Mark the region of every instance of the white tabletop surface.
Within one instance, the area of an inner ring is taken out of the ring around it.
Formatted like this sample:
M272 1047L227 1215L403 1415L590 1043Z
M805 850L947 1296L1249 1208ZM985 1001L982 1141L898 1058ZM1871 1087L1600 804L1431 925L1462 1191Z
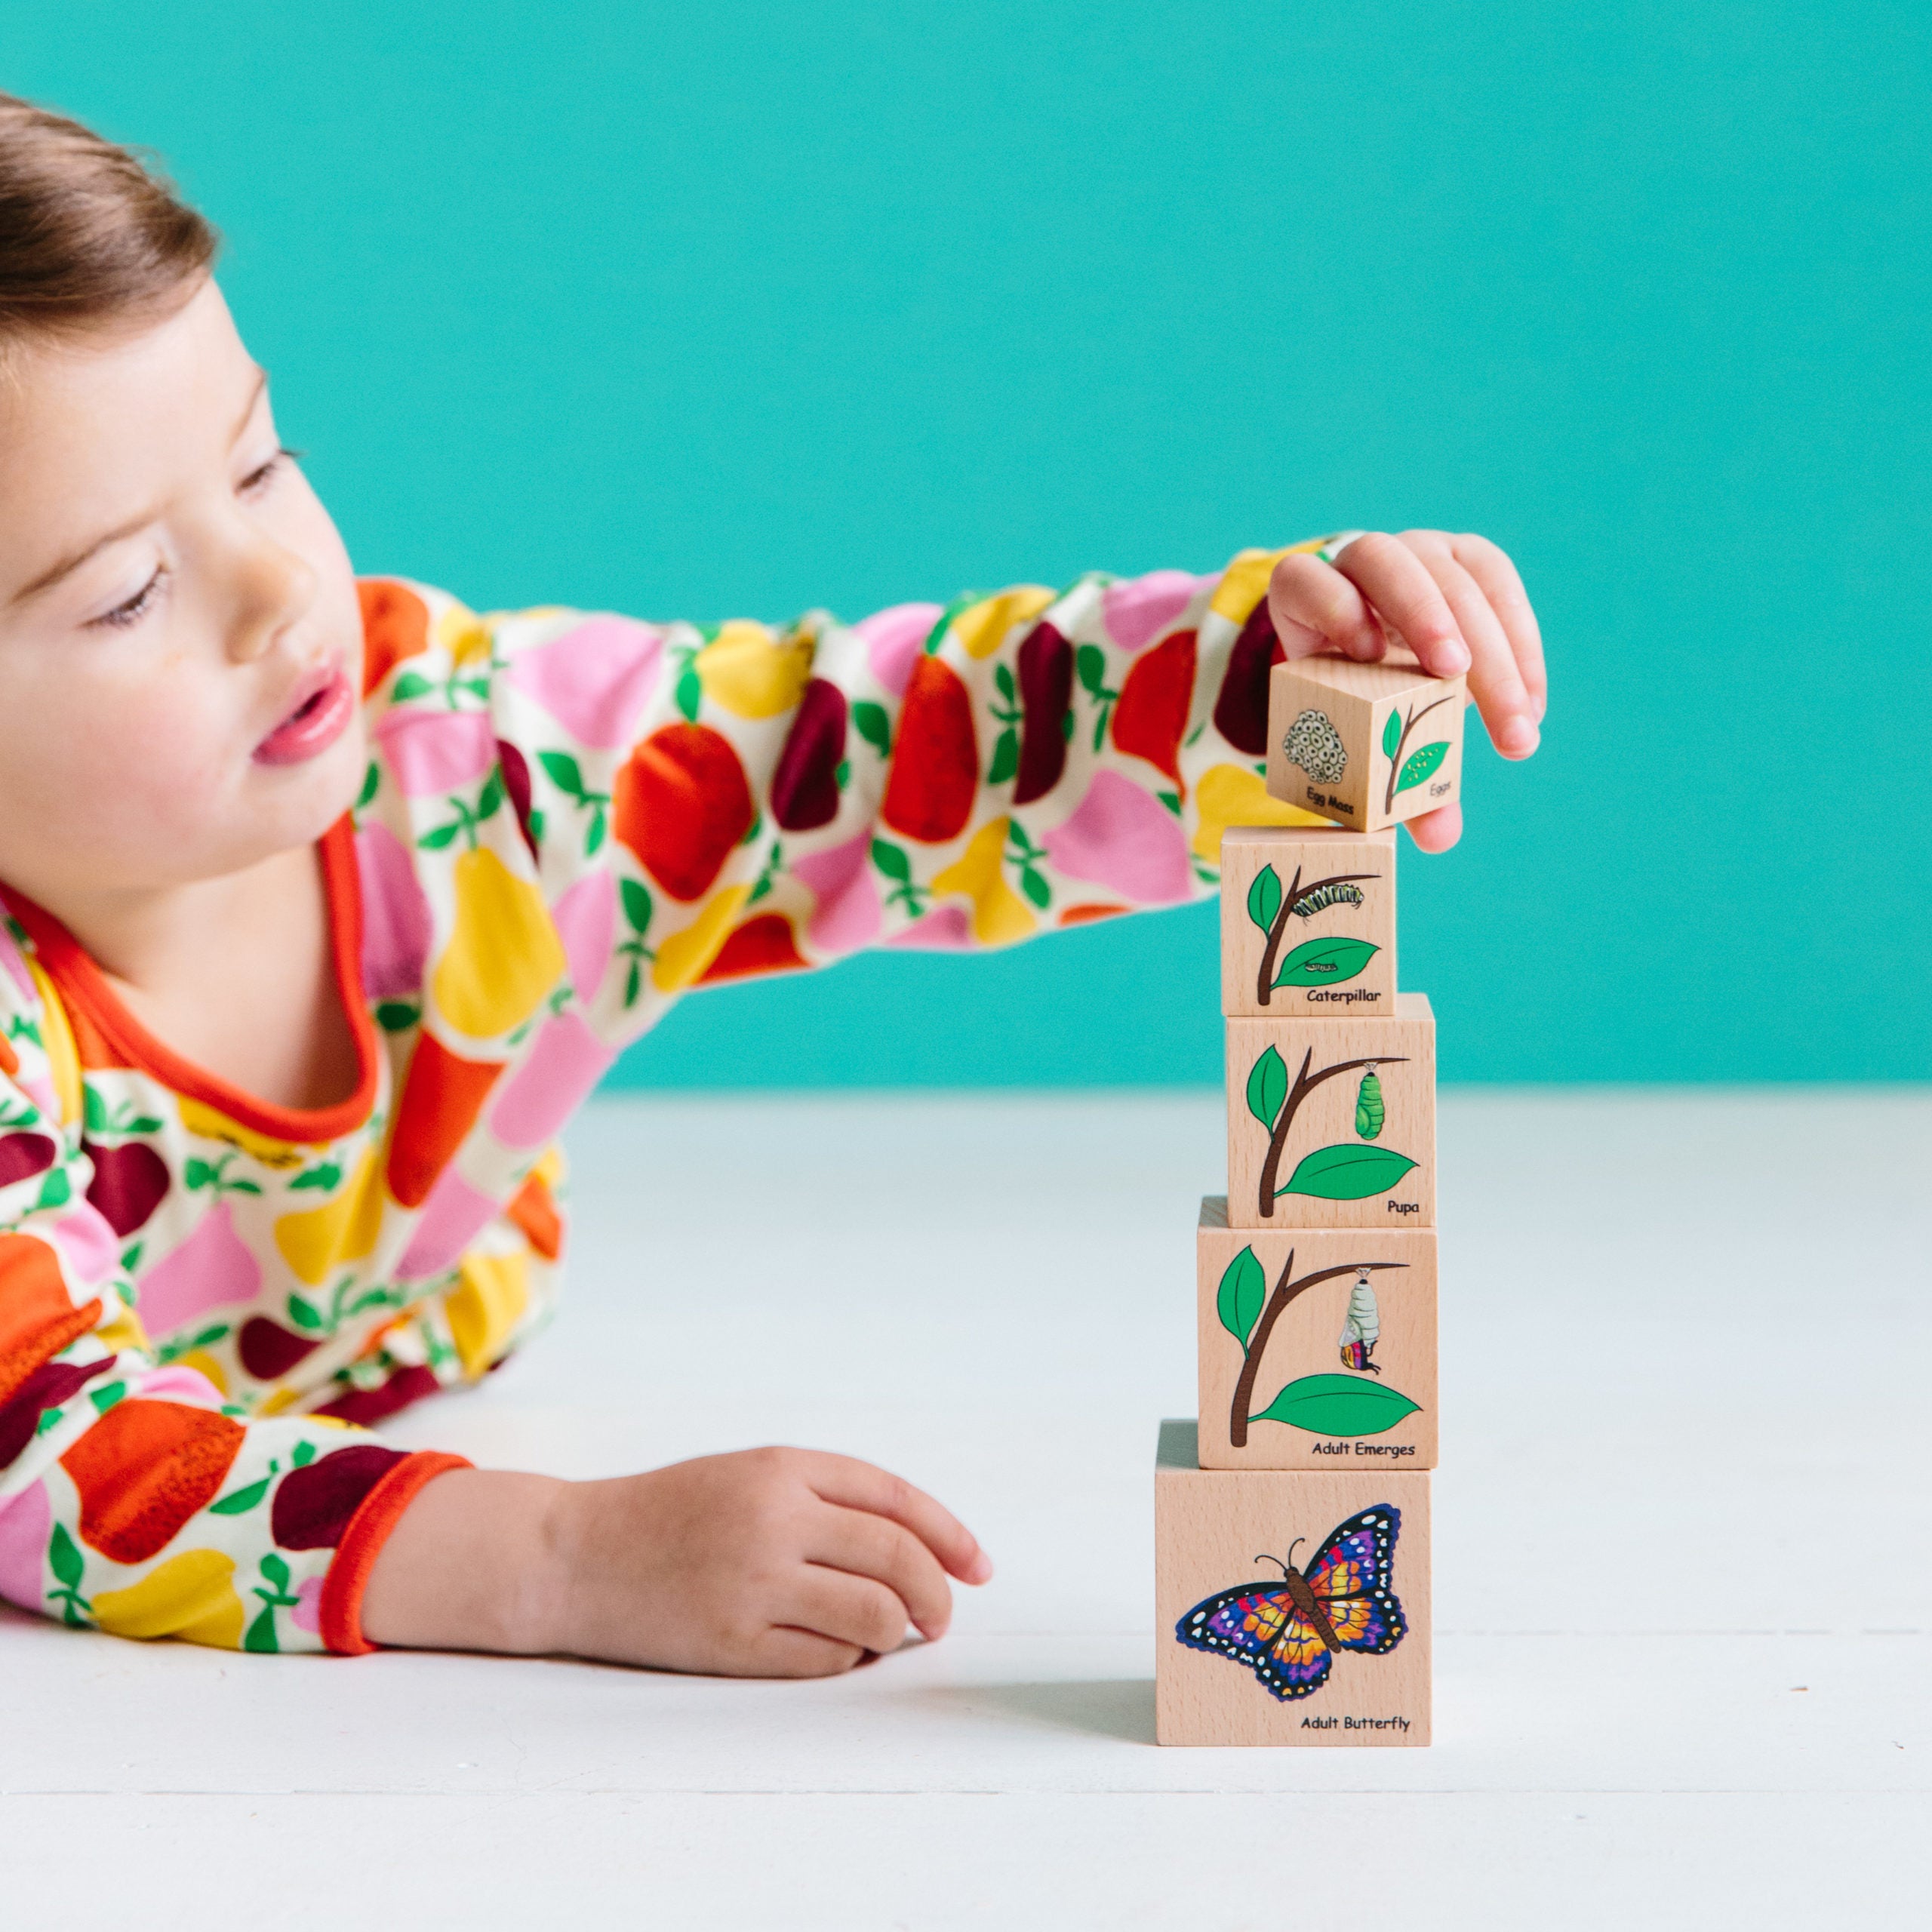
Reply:
M575 1126L574 1281L558 1323L488 1386L398 1418L389 1435L495 1463L588 1476L770 1440L871 1457L934 1491L974 1526L1000 1567L943 1639L828 1682L740 1684L549 1662L390 1654L358 1660L263 1658L72 1633L0 1611L0 1925L791 1927L1921 1927L1932 1883L1932 1102L1921 1091L1778 1092L1447 1092L1442 1102L1442 1466L1435 1479L1436 1743L1431 1749L1162 1750L1152 1743L1152 1468L1158 1420L1193 1408L1193 1220L1225 1164L1219 1099L1191 1095L606 1100Z

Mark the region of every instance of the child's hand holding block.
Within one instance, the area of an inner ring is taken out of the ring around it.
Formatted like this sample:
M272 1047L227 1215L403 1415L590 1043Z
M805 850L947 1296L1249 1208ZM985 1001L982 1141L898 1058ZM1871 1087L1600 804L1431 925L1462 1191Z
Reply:
M1459 799L1463 755L1465 679L1429 677L1408 652L1395 650L1383 662L1367 663L1328 656L1305 657L1276 665L1270 673L1266 784L1271 795L1358 831L1380 830Z
M1224 833L1220 849L1223 1013L1229 1017L1387 1014L1393 1011L1396 990L1395 838L1392 829L1361 837L1340 829L1233 826Z

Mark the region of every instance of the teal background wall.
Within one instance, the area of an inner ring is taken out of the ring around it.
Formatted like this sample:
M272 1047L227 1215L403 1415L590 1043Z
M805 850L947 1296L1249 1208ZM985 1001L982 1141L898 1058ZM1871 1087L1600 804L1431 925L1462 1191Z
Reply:
M1932 740L1931 13L1868 0L1621 5L1423 0L1381 5L709 0L702 7L432 0L269 8L222 0L0 0L0 83L157 149L227 233L229 292L360 567L419 575L486 605L555 601L700 619L868 608L1004 581L1217 563L1234 549L1352 524L1481 529L1513 552L1539 604L1555 669L1546 748L1527 768L1474 758L1470 833L1451 857L1404 860L1404 977L1436 998L1446 1077L1484 1081L1884 1079L1932 1075L1926 747ZM1163 1081L1220 1078L1211 911L1203 907L1065 935L991 961L869 958L811 980L724 989L688 1001L613 1076L645 1084Z

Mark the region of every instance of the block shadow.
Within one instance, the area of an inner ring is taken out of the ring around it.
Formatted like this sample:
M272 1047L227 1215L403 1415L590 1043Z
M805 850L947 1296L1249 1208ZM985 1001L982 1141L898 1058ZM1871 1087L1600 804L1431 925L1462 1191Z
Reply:
M1150 1746L1155 1743L1154 1684L1151 1677L1120 1679L997 1683L926 1687L918 1697L955 1715L991 1715L1061 1731Z

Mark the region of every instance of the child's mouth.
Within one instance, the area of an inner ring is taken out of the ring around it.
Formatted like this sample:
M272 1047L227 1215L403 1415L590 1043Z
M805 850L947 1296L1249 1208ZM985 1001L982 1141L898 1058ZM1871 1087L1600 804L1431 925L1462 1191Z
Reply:
M278 766L303 761L314 757L335 740L348 723L354 708L354 696L340 669L332 669L327 684L312 692L257 745L253 755L256 762Z

